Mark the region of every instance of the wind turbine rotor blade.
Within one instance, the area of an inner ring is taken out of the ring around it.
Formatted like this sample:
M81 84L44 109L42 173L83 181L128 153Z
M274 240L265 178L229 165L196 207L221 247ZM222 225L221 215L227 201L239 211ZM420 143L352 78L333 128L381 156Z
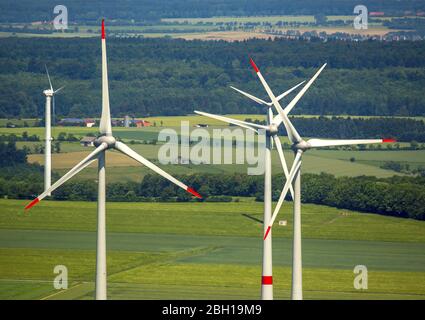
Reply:
M28 210L44 198L49 194L78 173L82 170L88 166L94 161L96 160L99 153L107 149L107 143L103 143L98 147L91 153L63 176L50 187L28 204L25 208L25 210Z
M312 148L325 147L336 146L353 145L370 144L391 143L393 143L397 141L393 139L350 139L346 140L340 139L336 140L316 139L311 139L307 141L308 145Z
M47 65L45 65L45 67L49 83L51 91L52 90L53 92L53 89L51 81L47 67Z
M273 93L269 86L262 75L259 69L251 57L250 59L250 63L257 75L266 91L270 98L272 102L276 100L276 98Z
M288 178L285 184L277 204L275 208L272 216L268 224L268 227L264 236L264 240L266 239L277 216L279 212L285 198L290 186L291 186L296 174L300 168L302 163L301 159L302 155L302 151L298 151L295 158Z
M64 86L61 87L53 92L55 94L62 90L62 89L66 87Z
M202 196L192 188L186 185L175 178L154 164L137 153L130 148L122 142L117 141L115 144L115 148L124 154L144 165L153 171L157 173L176 185L198 198L202 199Z
M284 125L285 128L289 139L293 144L298 143L302 141L302 139L297 131L281 107L279 103L273 104L278 112L278 116L274 118L276 119L279 115L280 116L279 118ZM279 123L275 123L276 125L280 125L280 121Z
M295 86L288 90L283 93L277 97L276 98L277 101L279 101L283 98L288 95L293 91L303 84L304 83L306 82L304 81L301 82Z
M102 18L102 35L101 39L102 53L102 111L99 130L101 134L112 135L111 120L110 112L109 93L108 76L107 67L106 44L106 37L104 21Z
M255 63L252 58L250 58L250 62L253 68L260 80L271 100L273 105L278 113L280 114L288 135L288 137L292 143L297 143L301 141L302 140L300 136L290 122L272 91L265 80L256 64ZM277 124L278 125L281 123Z
M287 181L289 177L289 173L286 161L281 143L279 137L276 135L274 135L273 138L274 141L276 146L282 166L285 176L285 177ZM292 184L291 184L289 188L289 191L290 189L292 199L294 199L294 192Z
M236 91L247 97L252 100L259 104L266 105L267 105L269 106L273 104L264 101L264 100L258 98L250 94L243 91L232 86L229 87Z
M296 89L306 81L302 81L302 82L298 84L290 89L286 91L277 97L276 100L279 101ZM279 113L273 118L273 122L277 125L279 125L281 122L282 124L282 118L280 114Z
M288 114L302 97L309 88L320 74L326 66L327 64L326 62L316 73L300 91L290 103L286 106L284 110L285 114Z
M239 120L234 119L218 115L210 114L205 112L197 111L193 111L197 114L211 118L221 121L233 124L237 126L245 128L251 130L258 133L256 129L255 128L259 129L268 130L268 127L266 126L256 124Z

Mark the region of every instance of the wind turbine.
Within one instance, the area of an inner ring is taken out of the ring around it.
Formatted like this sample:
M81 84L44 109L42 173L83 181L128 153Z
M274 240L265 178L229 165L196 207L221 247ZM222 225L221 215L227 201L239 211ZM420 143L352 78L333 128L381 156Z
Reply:
M201 198L200 194L193 189L176 179L134 151L122 142L117 141L112 134L109 99L106 50L105 29L104 20L102 20L102 34L101 38L102 54L102 111L99 130L100 134L95 141L96 149L69 171L49 188L27 205L25 209L29 209L40 201L57 188L95 161L98 160L98 199L97 238L96 278L95 298L98 300L106 300L107 296L106 257L106 233L105 200L106 196L105 157L106 150L111 149L115 149L119 151L149 168L183 189L195 196Z
M286 177L287 179L272 216L268 223L264 236L264 241L270 237L271 228L286 196L289 190L293 189L293 198L294 202L293 215L293 245L292 278L292 287L291 298L294 300L302 300L302 263L301 240L301 166L303 153L310 149L315 148L334 146L351 145L385 143L395 142L395 139L363 139L341 140L315 139L303 140L290 121L287 115L302 97L326 66L326 64L324 64L284 109L280 105L279 101L274 95L267 83L252 59L251 58L250 62L278 113L277 117L274 120L275 125L283 121L289 139L292 144L291 147L295 154L295 158L290 171Z
M53 89L47 66L45 66L46 71L50 87L50 88L42 91L46 98L45 111L45 146L44 177L44 191L51 187L51 143L52 139L51 134L51 110L53 111L53 116L55 115L55 102L54 95L64 88L64 86L56 90ZM51 108L53 105L53 110ZM50 193L47 195L50 196Z
M281 143L277 135L278 131L278 124L273 120L275 119L271 108L273 102L267 102L253 96L234 87L230 87L255 101L259 104L267 106L266 114L267 124L266 126L233 119L226 117L198 111L193 111L197 114L233 124L246 129L252 130L259 134L259 129L264 130L266 134L266 140L264 158L265 167L264 178L264 214L263 219L264 233L268 221L271 219L272 200L271 163L271 150L274 141L285 175L288 179L289 175ZM263 250L261 292L261 298L264 300L273 300L273 294L272 261L272 241L271 236L263 240ZM285 97L304 83L304 81L281 94L275 99L280 100ZM293 191L291 186L290 191L293 196Z

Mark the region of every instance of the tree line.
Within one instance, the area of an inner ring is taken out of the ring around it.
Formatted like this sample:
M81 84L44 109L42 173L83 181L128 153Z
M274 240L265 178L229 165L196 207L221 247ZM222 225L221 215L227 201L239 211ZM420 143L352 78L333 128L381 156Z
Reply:
M357 211L421 220L425 220L425 178L388 178L380 179L373 177L335 177L329 174L302 174L302 202L323 205ZM263 201L263 178L258 176L254 177L237 174L232 175L197 174L176 177L182 181L196 187L205 199L201 201L213 201L228 202L237 197L255 197L257 201ZM200 201L194 199L186 192L175 187L162 178L156 175L146 175L141 182L109 183L106 188L108 201L133 202L177 202ZM97 184L93 181L85 180L69 181L52 193L52 199L57 200L84 201L95 201L97 197ZM43 192L43 181L34 182L10 180L5 177L0 177L0 196L4 197L22 199L29 199ZM273 200L277 201L285 180L282 176L273 176ZM286 200L291 200L289 195Z
M419 120L403 118L376 118L322 117L290 117L291 121L301 136L308 137L326 138L349 139L363 138L367 139L380 138L394 138L398 141L410 142L412 141L421 142L425 142L425 124L423 120ZM247 118L246 121L265 125L265 121L260 121ZM284 127L282 125L279 129L281 135L286 134ZM394 147L389 145L391 149Z
M327 62L328 66L292 112L298 114L336 115L341 114L356 115L425 116L425 97L422 92L425 85L425 42L390 42L366 41L357 43L333 40L325 43L319 41L271 40L253 40L230 43L223 41L193 41L162 39L120 39L108 38L109 73L111 90L111 111L113 116L121 117L127 114L142 116L167 115L182 115L201 110L217 113L263 113L264 109L228 88L232 85L263 98L265 93L249 64L249 56L254 57L274 91L279 94L298 83L311 77L320 65ZM45 100L42 92L48 85L44 64L48 65L54 86L66 85L65 89L56 96L56 115L64 117L91 117L99 115L101 103L101 75L99 39L69 39L5 38L0 40L0 117L43 117ZM290 96L281 103L288 103Z

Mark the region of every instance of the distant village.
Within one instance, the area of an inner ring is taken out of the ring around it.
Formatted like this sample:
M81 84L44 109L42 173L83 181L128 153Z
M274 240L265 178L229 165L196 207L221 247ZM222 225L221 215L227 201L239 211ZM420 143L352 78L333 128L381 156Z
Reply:
M371 40L388 42L395 41L420 41L425 40L425 36L412 32L405 31L403 32L390 32L384 35L355 34L339 32L329 34L325 32L310 31L300 32L299 30L293 29L295 30L277 31L272 30L266 33L268 34L278 36L281 38L295 40L306 40L308 41L317 39L323 41L336 40L357 42Z

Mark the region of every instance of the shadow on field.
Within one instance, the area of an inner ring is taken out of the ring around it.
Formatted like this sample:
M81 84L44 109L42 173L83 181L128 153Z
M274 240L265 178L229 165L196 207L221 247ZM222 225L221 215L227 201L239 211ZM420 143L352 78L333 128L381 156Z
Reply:
M263 224L263 221L259 219L248 214L240 214L243 216L256 222Z

